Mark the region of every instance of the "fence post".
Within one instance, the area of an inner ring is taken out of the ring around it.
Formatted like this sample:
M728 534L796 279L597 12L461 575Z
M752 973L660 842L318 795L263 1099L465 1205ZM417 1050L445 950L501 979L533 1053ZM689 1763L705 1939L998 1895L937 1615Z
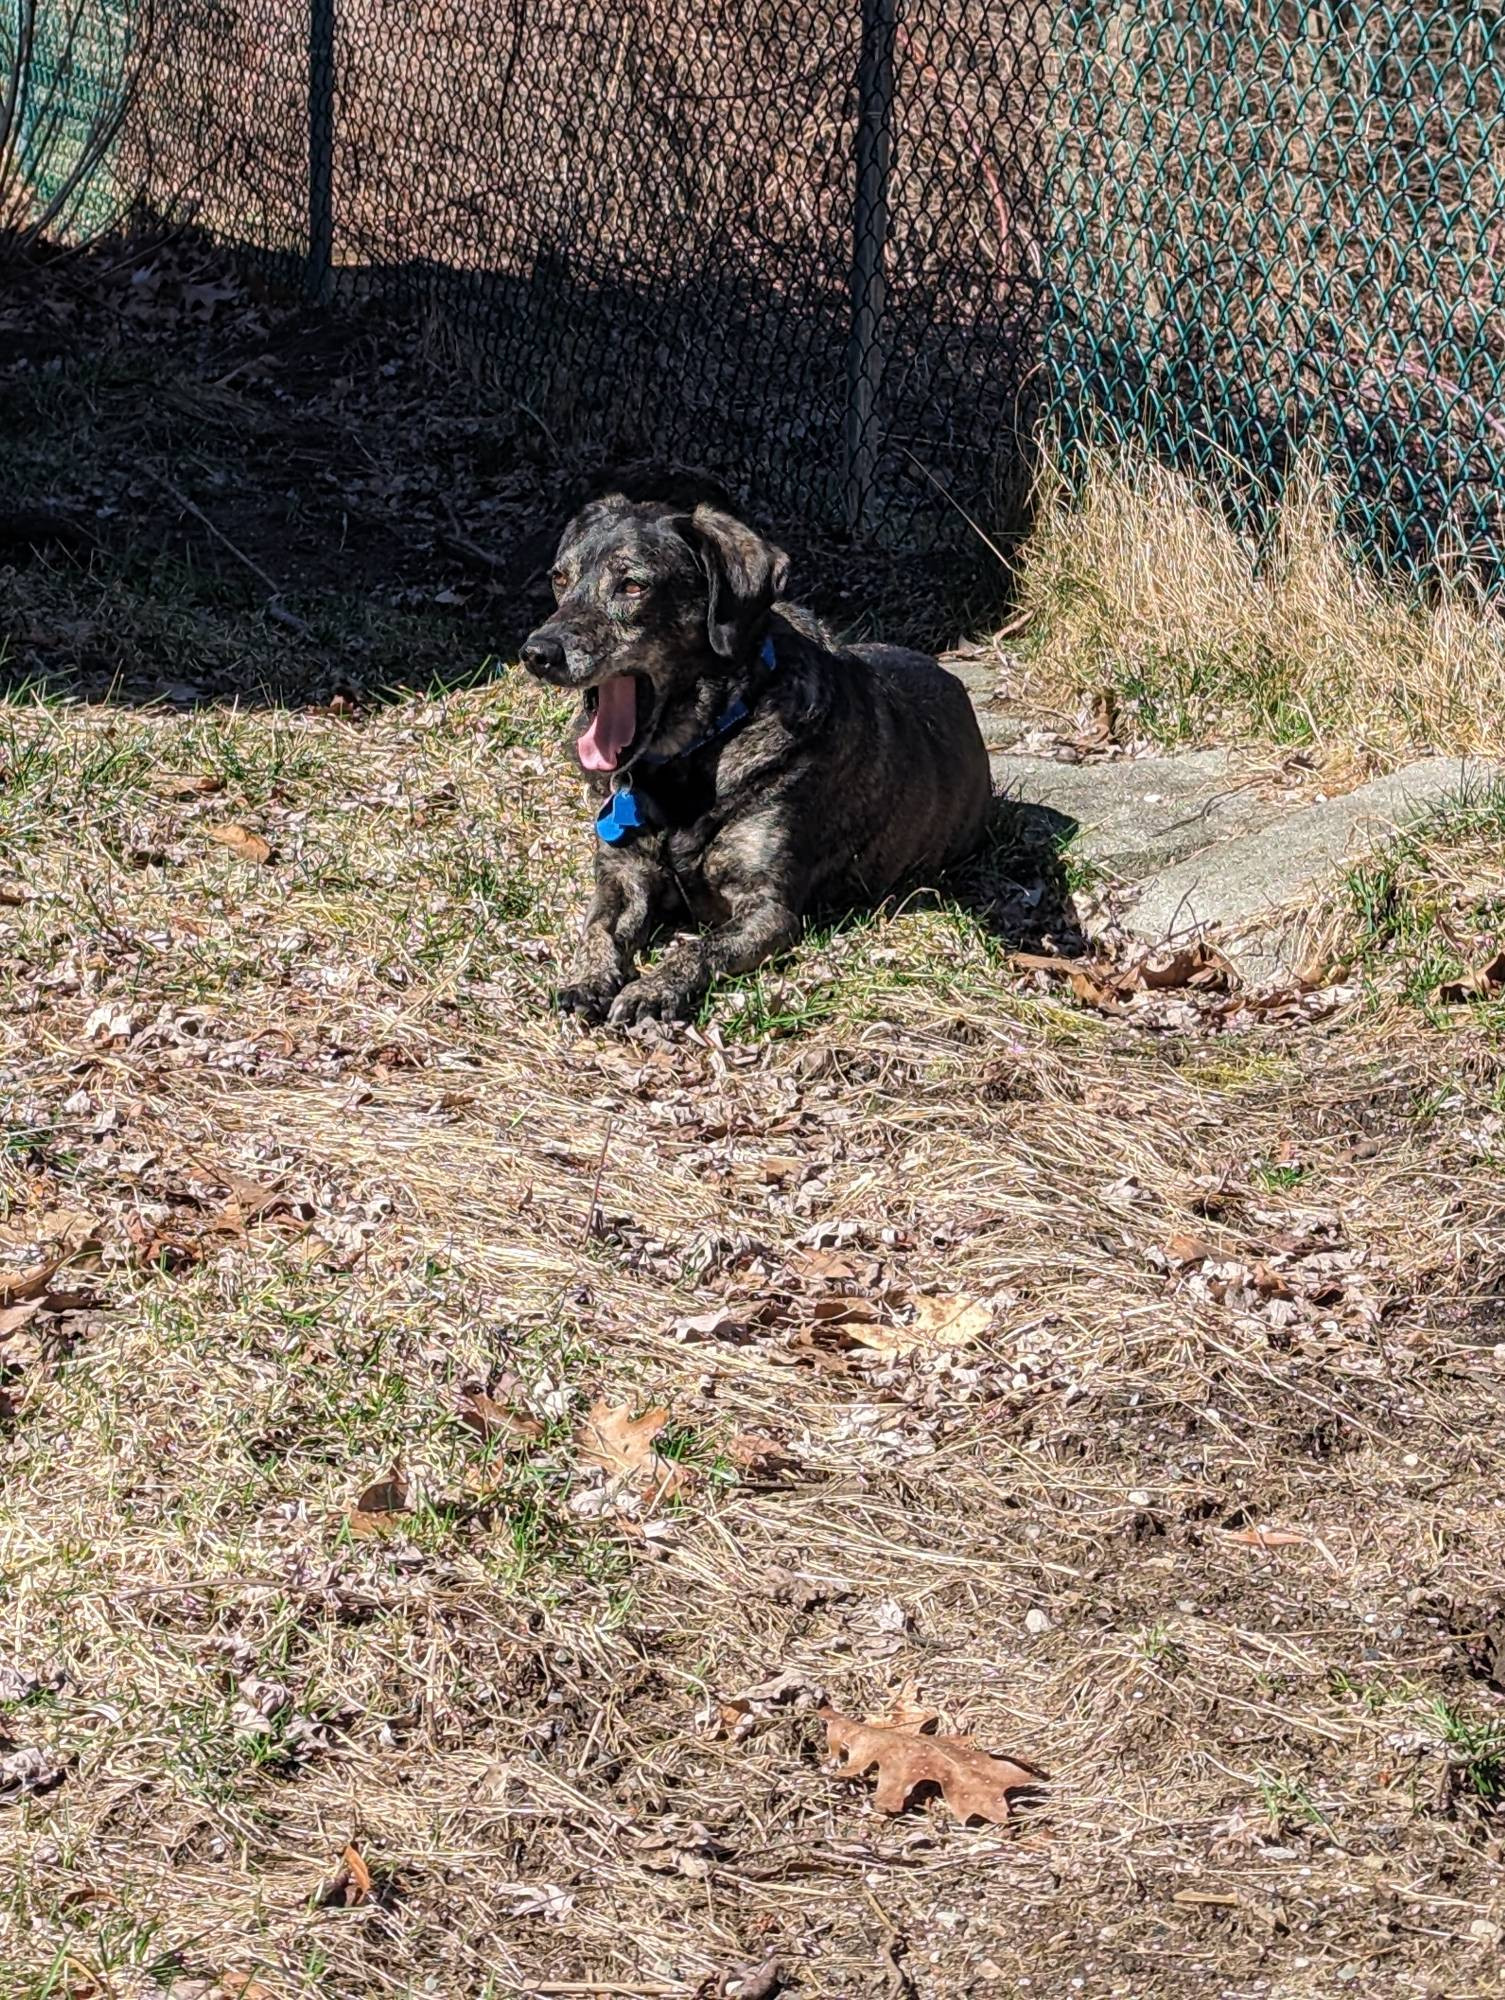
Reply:
M311 302L327 303L332 291L335 40L335 0L310 0L308 31L308 251L304 287Z
M897 0L861 0L861 41L857 81L856 176L851 277L852 314L847 356L846 509L848 532L860 536L866 524L877 464L877 393L883 370L882 342L886 287L884 257L888 235Z

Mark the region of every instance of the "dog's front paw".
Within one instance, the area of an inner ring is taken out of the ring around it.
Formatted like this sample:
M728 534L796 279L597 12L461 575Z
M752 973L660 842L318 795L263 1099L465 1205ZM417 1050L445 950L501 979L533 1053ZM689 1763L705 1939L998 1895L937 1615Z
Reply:
M631 982L617 994L605 1019L611 1027L626 1029L648 1020L685 1021L692 1017L694 1003L693 996L674 985L649 976Z
M560 989L557 996L557 1006L562 1013L577 1015L589 1023L598 1024L605 1021L620 988L621 981L602 978L586 978L569 983Z

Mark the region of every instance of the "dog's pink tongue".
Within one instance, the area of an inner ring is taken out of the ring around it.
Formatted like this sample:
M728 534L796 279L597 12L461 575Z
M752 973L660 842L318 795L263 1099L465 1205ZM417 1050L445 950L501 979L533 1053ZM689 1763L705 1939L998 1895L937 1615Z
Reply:
M597 707L589 726L579 738L577 747L582 765L589 771L607 772L615 769L623 752L631 741L636 725L635 681L630 674L623 674L602 683L598 689Z

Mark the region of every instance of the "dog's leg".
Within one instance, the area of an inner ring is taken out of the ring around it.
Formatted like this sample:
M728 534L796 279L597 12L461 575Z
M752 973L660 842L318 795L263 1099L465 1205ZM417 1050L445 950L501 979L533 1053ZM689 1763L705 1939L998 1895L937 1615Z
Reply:
M624 1027L646 1018L688 1019L714 980L747 972L796 942L809 879L782 813L775 807L724 829L704 859L704 878L713 895L728 912L725 921L707 933L675 939L652 971L622 988L612 1005L607 1020Z
M609 858L598 863L594 896L572 964L568 982L559 992L558 1003L562 1010L579 1012L589 1020L604 1020L612 1002L632 977L635 963L652 930L658 898L658 871L645 864Z
M801 932L797 913L770 898L765 887L740 902L732 898L732 915L726 923L703 935L677 938L651 972L622 987L606 1016L613 1026L628 1026L645 1019L688 1020L708 988L716 979L747 972L792 944Z

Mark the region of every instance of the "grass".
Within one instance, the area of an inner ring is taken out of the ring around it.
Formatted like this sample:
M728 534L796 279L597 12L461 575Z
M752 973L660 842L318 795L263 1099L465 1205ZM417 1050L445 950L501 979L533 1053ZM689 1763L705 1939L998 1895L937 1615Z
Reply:
M1498 1618L1496 1156L1505 1069L1493 1007L1429 1012L1390 971L1435 949L1488 956L1503 809L1482 794L1343 906L1364 933L1373 1004L1325 1022L1142 1033L1020 979L969 884L812 932L786 961L713 993L693 1030L640 1044L559 1024L548 1001L587 887L588 824L555 745L561 711L506 668L489 614L434 604L419 491L401 488L402 587L376 566L320 572L320 534L281 538L276 511L220 516L279 579L312 639L276 624L238 567L164 539L150 499L91 562L0 568L0 636L14 678L0 721L0 1275L73 1249L46 1310L0 1335L0 2000L379 2000L580 1990L706 2000L775 1959L786 1991L821 2000L1039 1991L1042 1939L1061 1990L1174 2000L1205 1991L1497 1992L1499 1704L1457 1634ZM825 1771L816 1704L881 1717L909 1691L955 1729L1052 1771L1047 1798L1006 1828L960 1826L934 1801L880 1815L870 1785ZM172 422L140 445L183 486L211 430L181 381L147 413L104 364L80 394L0 386L30 454L5 502L109 474L131 501L118 424ZM916 1297L987 1304L965 1348L884 1352L825 1317L850 1291L896 1335ZM599 1412L663 1413L648 1485L601 1462ZM983 874L1071 888L1072 856L1025 855L1007 824ZM248 486L237 464L191 491L217 510ZM209 836L234 822L271 847L255 866ZM17 1751L51 1759L45 1791L10 1785ZM851 1258L852 1277L812 1277L812 1248ZM348 1902L349 1846L374 1878Z
M1445 989L1486 965L1499 952L1505 920L1505 894L1500 887L1505 863L1505 784L1492 780L1471 785L1347 871L1313 922L1327 952L1354 965L1377 995L1396 994L1440 1024L1447 1016ZM1500 1005L1505 986L1485 982L1467 1003L1483 1025L1497 1028L1505 1020Z
M695 1034L655 1048L560 1029L547 1008L557 950L586 892L581 810L547 742L558 711L506 674L439 697L420 691L352 717L284 708L155 713L17 699L4 716L4 1049L10 1143L0 1175L0 1262L12 1269L87 1226L77 1308L9 1335L0 1520L0 1663L19 1676L0 1731L61 1761L61 1783L0 1810L5 1998L261 1988L275 1996L544 1991L561 1982L690 1995L772 1953L810 1994L884 1993L892 1925L927 1996L1018 1982L1048 1930L1063 1977L1144 1995L1193 1990L1144 1925L1145 1896L1189 1952L1208 1950L1217 1909L1175 1905L1181 1887L1315 1905L1332 1959L1368 1963L1370 1863L1447 1886L1447 1914L1388 1950L1386 1978L1467 1954L1474 1991L1495 1990L1468 1924L1499 1905L1492 1838L1498 1726L1409 1594L1445 1600L1500 1560L1482 1437L1499 1392L1488 1366L1453 1373L1483 1268L1449 1219L1489 1200L1492 1170L1469 1136L1500 1083L1490 1043L1375 1011L1324 1039L1319 1067L1288 1030L1166 1048L1025 990L967 906L923 900L813 934L786 963L713 995ZM1056 1773L1046 1819L987 1836L934 1812L875 1818L861 1787L823 1775L799 1700L733 1743L704 1716L786 1671L851 1713L881 1713L907 1680L959 1727ZM995 1300L994 1327L965 1354L898 1362L786 1345L778 1321L744 1339L678 1337L687 1315L768 1304L799 1322L798 1247L825 1228L877 1261L879 1289ZM641 1529L614 1514L575 1434L593 1402L669 1412L656 1449L685 1483ZM1213 1229L1220 1257L1286 1260L1295 1321L1153 1265L1156 1244ZM1225 1981L1273 1951L1296 1980L1294 1933L1224 1929L1214 1950ZM529 1436L484 1439L458 1414L477 1385L532 1421ZM320 1903L351 1843L388 1889L359 1908ZM375 1534L350 1523L357 1496L398 1469L410 1505ZM1266 1553L1236 1543L1224 1520L1289 1522L1311 1539ZM231 818L262 831L276 858L251 867L207 838ZM1341 1678L1363 1652L1406 1700L1366 1706ZM1280 1248L1312 1230L1354 1254L1336 1276ZM1129 1941L1122 1980L1097 1980L1103 1926ZM280 1199L221 1231L215 1221L248 1185ZM167 797L163 774L212 775L221 790ZM1385 1151L1355 1154L1346 1135L1380 1117ZM1335 1410L1363 1442L1334 1454L1323 1426ZM1132 1880L1099 1865L1123 1841L1139 1856ZM130 1017L120 1036L87 1038L100 1009ZM1470 825L1487 850L1497 806L1476 800Z
M1468 751L1496 744L1505 725L1505 636L1496 613L1463 577L1422 598L1377 581L1343 542L1330 498L1310 460L1297 464L1273 530L1263 546L1231 527L1216 498L1185 476L1151 460L1090 451L1068 478L1057 468L1044 477L1036 525L1022 557L1021 608L1031 621L1025 646L1034 692L1062 708L1107 689L1125 718L1148 737L1174 745L1230 735L1382 759L1421 749Z

